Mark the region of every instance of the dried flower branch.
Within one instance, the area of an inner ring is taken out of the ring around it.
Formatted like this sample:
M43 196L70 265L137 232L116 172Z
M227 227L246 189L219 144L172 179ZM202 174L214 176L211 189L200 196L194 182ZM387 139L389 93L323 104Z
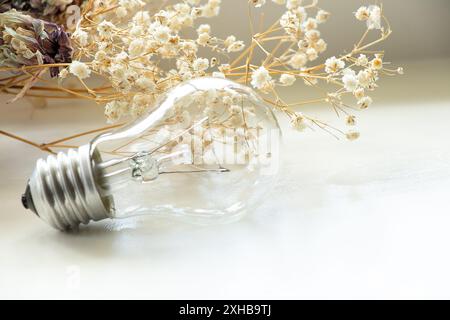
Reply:
M358 139L359 133L354 129L357 122L355 111L368 108L373 102L368 93L375 90L379 76L401 74L403 69L390 69L384 59L384 53L374 47L391 36L391 29L380 5L364 6L355 11L355 18L366 24L366 30L350 52L342 55L326 58L324 63L314 64L328 47L318 28L329 19L330 13L318 7L318 0L305 4L300 0L271 0L287 9L268 29L257 32L251 21L252 43L246 44L232 35L222 39L215 36L211 25L197 23L199 18L212 18L220 14L221 0L187 0L170 5L155 13L146 10L142 0L90 0L85 3L82 18L72 36L75 49L72 63L66 53L63 59L56 59L54 55L52 61L28 61L14 65L1 62L2 65L13 65L17 71L27 71L28 79L41 69L63 67L57 84L41 79L49 86L32 88L25 94L32 96L39 90L39 96L50 98L72 97L88 99L105 105L105 115L110 123L128 116L137 117L151 107L155 100L165 92L182 81L204 76L225 77L251 86L261 93L265 101L290 119L292 127L300 131L316 127L322 129L338 138L342 136L350 140ZM300 106L326 102L336 114L345 118L344 125L350 126L351 130L341 129L297 111ZM321 95L308 101L286 102L279 92L279 88L302 84L318 89ZM1 80L4 93L15 93L24 87L23 78ZM232 115L237 113L232 97L217 96L204 92L207 99L222 99ZM108 83L107 87L95 88L88 86L92 77L105 79ZM64 86L67 77L76 77L80 83L80 89L69 89ZM266 0L249 0L249 9L264 10ZM182 36L184 30L193 28L197 31L197 37L193 39ZM208 48L213 57L209 59L200 55L200 48ZM367 41L370 33L379 34L375 41ZM17 55L17 49L6 42L8 48ZM68 43L63 41L62 47L67 51ZM184 119L185 115L180 114L178 119Z

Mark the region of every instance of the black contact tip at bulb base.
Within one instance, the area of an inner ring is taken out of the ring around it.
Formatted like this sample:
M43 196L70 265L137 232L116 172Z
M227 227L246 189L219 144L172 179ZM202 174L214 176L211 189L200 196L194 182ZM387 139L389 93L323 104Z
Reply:
M21 199L22 203L25 208L30 210L39 216L35 208L33 200L31 193L30 187L29 183L28 183L24 194L22 195Z

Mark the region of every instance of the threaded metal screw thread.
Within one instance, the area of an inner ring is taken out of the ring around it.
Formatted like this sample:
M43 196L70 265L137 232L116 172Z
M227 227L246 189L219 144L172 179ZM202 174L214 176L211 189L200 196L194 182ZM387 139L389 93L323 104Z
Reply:
M36 167L29 182L29 186L32 202L37 213L41 218L54 227L61 230L65 230L71 228L75 228L80 224L87 224L91 220L96 221L104 219L109 217L109 211L110 204L108 200L102 197L98 191L94 177L91 152L89 145L85 145L76 150L71 149L66 153L59 153L55 156L51 155L45 159L41 159L37 161Z

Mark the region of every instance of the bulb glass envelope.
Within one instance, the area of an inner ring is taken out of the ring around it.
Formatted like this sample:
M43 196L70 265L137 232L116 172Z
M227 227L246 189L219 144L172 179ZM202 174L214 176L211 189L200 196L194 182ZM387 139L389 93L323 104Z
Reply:
M112 215L116 217L147 213L160 214L172 213L178 216L203 219L231 217L241 212L252 203L272 185L278 170L280 134L278 123L271 111L251 89L228 80L215 78L201 78L180 84L156 104L150 113L139 120L117 131L99 136L92 143L92 149L101 154L102 162L95 164L95 171L101 194L112 197Z

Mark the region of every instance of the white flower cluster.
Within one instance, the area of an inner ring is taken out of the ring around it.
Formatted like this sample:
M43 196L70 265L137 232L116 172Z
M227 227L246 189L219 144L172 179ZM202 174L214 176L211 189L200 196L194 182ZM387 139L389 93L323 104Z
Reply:
M105 113L109 121L113 122L126 115L138 116L151 106L158 95L180 82L205 75L211 67L217 67L216 76L221 76L220 69L226 69L226 65L220 66L216 57L210 60L197 56L199 46L210 48L214 51L230 53L244 50L245 44L231 35L223 41L211 35L211 26L204 23L197 27L198 38L195 40L184 38L179 33L186 28L193 27L197 19L214 17L219 14L221 0L188 0L177 3L153 14L143 9L145 2L138 0L95 0L95 6L113 8L115 12L96 15L92 24L80 24L72 36L83 52L95 52L93 59L89 66L79 61L74 61L68 70L80 79L85 79L91 75L91 70L109 79L113 88L122 94L119 100L113 100L106 105ZM162 60L173 61L173 69L161 68L160 64Z
M84 63L79 61L73 61L70 66L69 68L69 72L77 77L82 80L89 77L91 73L91 71L88 66Z
M343 102L344 96L354 96L360 109L367 109L372 103L372 99L366 93L375 89L380 74L403 74L401 67L395 71L385 68L382 51L367 50L372 44L364 45L365 36L349 53L324 59L325 63L312 63L328 48L318 28L329 19L330 13L319 8L316 1L306 3L301 0L271 0L274 4L285 7L283 12L269 30L254 33L248 46L232 34L221 39L214 35L212 25L205 23L204 18L211 18L220 14L221 0L182 0L153 13L144 8L145 3L140 0L93 0L94 11L87 14L72 35L79 52L71 65L59 74L62 79L69 73L77 77L85 84L85 79L95 74L108 78L113 94L100 93L102 101L106 101L105 114L111 123L126 115L138 116L151 107L159 95L181 82L202 76L226 77L242 83L247 83L260 92L274 99L267 99L275 108L284 112L290 119L292 127L300 131L316 126L325 129L332 128L289 107L306 103L291 104L285 103L277 91L278 87L293 86L300 78L306 85L319 87L321 81L327 85L323 98L311 101L329 103L337 113L350 106ZM237 97L227 96L213 92L205 92L202 97L194 97L200 105L209 105L203 112L210 117L217 117L215 105L220 102L229 116L225 125L232 128L242 128L245 117L251 119L254 112L249 108L242 109L235 101ZM383 27L387 25L380 5L360 7L355 13L356 19L365 22L368 30L381 30L381 41L389 33ZM181 110L173 118L180 123L189 123L189 114ZM249 0L249 5L258 8L269 5L268 0ZM345 110L346 125L356 126L356 117ZM337 129L350 140L358 139L359 133L353 130L346 134ZM196 36L189 38L183 37L185 29L194 29ZM200 55L207 48L214 56L208 59ZM233 54L244 50L236 59L232 59ZM328 89L328 85L337 85L336 91ZM264 59L256 61L262 52Z
M344 89L348 92L353 93L356 98L361 109L367 109L373 101L370 97L365 95L365 90L374 90L376 87L376 82L379 78L379 72L383 67L383 61L381 55L376 54L373 59L369 61L368 57L361 53L358 58L349 60L353 62L352 66L345 68L345 64L344 59L339 59L335 57L332 57L326 60L325 67L326 72L330 74L330 80L340 76ZM355 67L359 68L359 71L354 70Z
M291 42L295 42L297 49L293 50L291 49L288 54L282 56L283 61L295 71L299 71L304 69L308 62L316 60L327 48L327 44L321 37L320 31L318 31L319 25L327 21L330 15L329 13L323 10L316 10L312 17L306 7L302 6L302 1L296 0L271 0L276 4L285 6L286 10L279 20L280 25ZM270 76L266 74L264 66L254 71L252 78L252 84L255 88L266 91L274 84ZM280 76L280 85L285 86L290 86L294 84L296 79L294 75L286 73ZM266 1L253 0L253 4L257 7L264 5ZM304 81L311 84L316 82L315 78L309 78Z
M367 28L371 30L372 29L382 29L381 20L382 15L381 12L381 8L376 5L375 5L367 7L365 6L360 7L355 13L355 16L358 20L367 22Z
M267 90L273 86L273 81L271 76L268 70L263 66L261 66L261 67L253 72L252 77L251 85L256 88L262 90Z

